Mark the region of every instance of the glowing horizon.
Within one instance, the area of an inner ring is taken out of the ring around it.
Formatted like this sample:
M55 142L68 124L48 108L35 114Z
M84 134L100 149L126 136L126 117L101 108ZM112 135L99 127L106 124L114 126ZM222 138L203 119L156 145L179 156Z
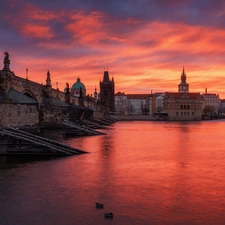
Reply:
M45 84L47 71L50 71L53 89L58 82L58 88L63 91L67 82L72 86L79 77L86 87L87 93L93 94L96 87L99 92L99 81L103 79L104 68L108 69L110 77L114 77L115 85L115 93L119 91L129 94L173 91L177 91L181 73L184 65L190 92L204 93L206 87L209 93L219 94L220 98L225 98L225 67L224 63L225 55L225 31L223 23L223 19L225 8L222 1L218 1L217 6L204 4L203 0L195 4L184 1L177 1L158 2L145 0L140 3L133 1L108 1L105 5L98 4L96 0L69 2L66 5L56 0L54 5L41 1L31 0L22 4L14 0L4 3L1 25L2 34L0 40L5 44L1 48L3 62L5 50L9 52L11 62L10 69L18 76L25 78L27 68L29 72L29 79L39 83Z

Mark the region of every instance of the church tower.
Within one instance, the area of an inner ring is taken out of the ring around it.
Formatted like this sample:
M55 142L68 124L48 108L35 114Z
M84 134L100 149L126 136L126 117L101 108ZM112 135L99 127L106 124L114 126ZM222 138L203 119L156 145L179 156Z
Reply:
M183 69L181 76L181 82L178 86L178 92L189 92L189 85L186 81L186 75L184 70L184 66Z
M114 99L115 90L114 92L114 81L113 77L111 81L109 78L109 74L108 71L104 71L103 79L102 83L100 80L100 101L102 105L104 105L106 111L111 110L109 111L114 112L115 108Z

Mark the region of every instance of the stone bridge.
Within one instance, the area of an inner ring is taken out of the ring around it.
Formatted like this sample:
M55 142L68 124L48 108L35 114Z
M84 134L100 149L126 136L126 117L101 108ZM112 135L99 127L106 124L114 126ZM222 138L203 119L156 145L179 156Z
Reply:
M26 79L16 76L13 71L10 70L10 63L9 54L5 51L4 66L0 73L0 106L1 110L0 115L0 123L3 125L31 126L35 124L41 124L62 123L63 119L77 120L82 116L89 117L93 116L93 110L97 111L98 107L94 99L82 97L81 98L71 95L68 85L63 92L58 89L53 89L51 83L51 78L49 70L46 75L46 81L45 85L29 80L27 75ZM22 119L21 115L25 114L26 116ZM36 116L35 114L36 109Z

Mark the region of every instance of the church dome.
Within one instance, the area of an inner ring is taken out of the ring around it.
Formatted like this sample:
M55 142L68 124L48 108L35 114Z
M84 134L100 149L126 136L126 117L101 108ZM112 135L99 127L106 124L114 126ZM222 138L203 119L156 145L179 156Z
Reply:
M81 81L80 83L80 79L78 76L77 80L78 81L74 83L71 88L71 94L77 97L79 97L81 94L81 90L82 92L82 96L86 96L86 90L85 86Z
M85 89L85 85L81 82L80 83L80 78L77 78L77 82L76 82L72 85L71 90L76 89L80 89L80 88L84 90Z

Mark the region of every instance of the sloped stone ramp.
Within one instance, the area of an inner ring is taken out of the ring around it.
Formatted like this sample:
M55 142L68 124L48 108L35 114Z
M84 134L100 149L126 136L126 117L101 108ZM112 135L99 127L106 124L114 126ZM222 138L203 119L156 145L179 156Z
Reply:
M15 128L9 127L8 128L0 130L0 154L44 154L65 155L73 155L77 154L88 153L87 152L77 149L53 140L35 135Z

